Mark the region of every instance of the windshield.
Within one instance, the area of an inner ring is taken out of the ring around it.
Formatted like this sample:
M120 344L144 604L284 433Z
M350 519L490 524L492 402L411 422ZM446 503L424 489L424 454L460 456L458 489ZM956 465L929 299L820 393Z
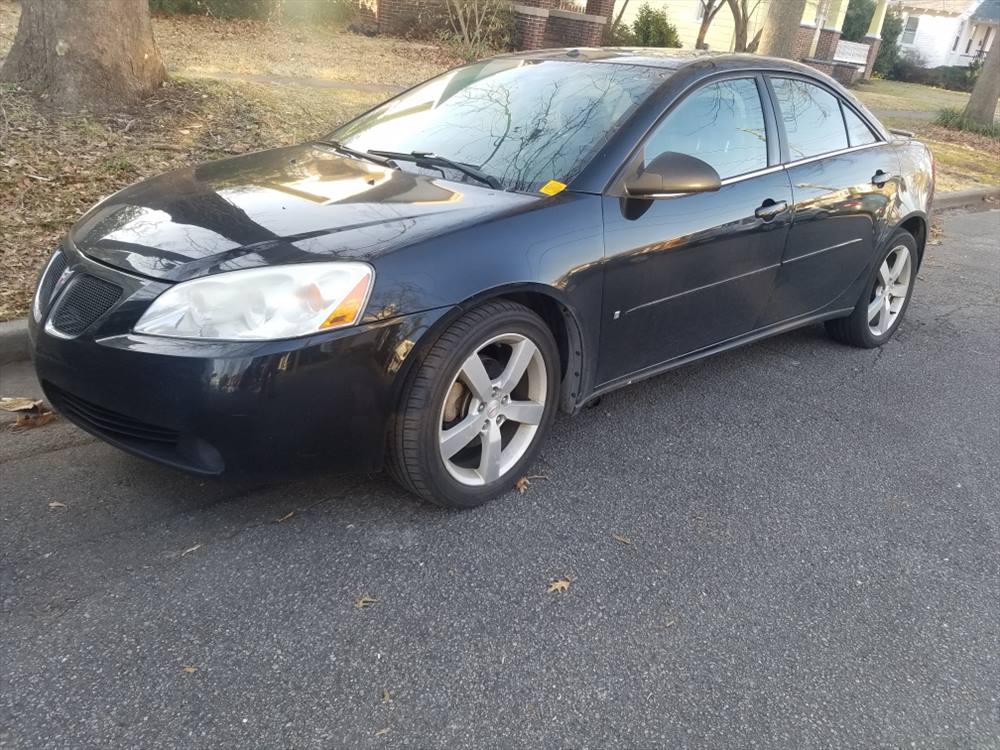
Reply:
M505 189L534 192L552 180L568 183L644 99L661 84L669 72L647 67L606 63L496 59L456 69L415 88L334 131L329 137L358 151L427 152L475 167L498 180Z

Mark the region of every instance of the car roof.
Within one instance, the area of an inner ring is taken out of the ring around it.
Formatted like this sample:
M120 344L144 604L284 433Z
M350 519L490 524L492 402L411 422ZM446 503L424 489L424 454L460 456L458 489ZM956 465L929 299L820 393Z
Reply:
M706 68L715 70L726 69L755 69L782 70L804 74L818 78L827 78L814 68L791 60L748 54L739 54L669 48L609 47L581 48L557 48L517 52L505 54L500 58L530 60L554 60L585 63L589 62L612 63L642 66L676 71L686 66L698 63L709 63Z

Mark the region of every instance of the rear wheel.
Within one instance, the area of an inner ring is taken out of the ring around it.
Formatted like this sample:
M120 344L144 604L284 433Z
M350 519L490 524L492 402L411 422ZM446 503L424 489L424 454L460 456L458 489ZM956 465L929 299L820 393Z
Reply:
M509 301L493 301L473 310L454 323L436 342L407 385L390 438L388 467L395 478L406 488L426 500L449 507L466 508L482 504L511 487L533 461L553 419L558 399L560 365L556 343L545 323L528 308Z
M826 328L831 337L846 344L862 348L873 348L881 346L889 340L897 329L909 304L916 276L917 258L917 248L915 240L908 232L900 231L890 240L889 248L864 287L864 292L850 316L826 322Z

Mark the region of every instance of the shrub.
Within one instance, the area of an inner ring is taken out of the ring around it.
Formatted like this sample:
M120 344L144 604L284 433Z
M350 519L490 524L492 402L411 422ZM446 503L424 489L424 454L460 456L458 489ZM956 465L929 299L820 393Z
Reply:
M670 23L665 10L655 10L646 2L640 7L632 26L632 31L634 38L634 44L645 47L669 47L678 48L682 46L675 26Z
M1000 139L1000 124L995 122L991 126L986 126L966 120L960 110L954 109L945 109L940 111L935 120L935 124L951 129L975 133L996 139Z
M467 60L475 60L499 50L509 49L513 46L516 35L516 24L512 6L508 0L445 0L445 10L450 32L445 35L445 41L457 55Z
M890 7L886 14L881 34L881 44L873 68L874 72L883 78L892 78L894 68L900 57L899 37L902 32L904 23L902 15L894 7Z
M841 38L847 41L856 42L862 42L867 33L876 8L876 0L850 0L847 9L841 33Z

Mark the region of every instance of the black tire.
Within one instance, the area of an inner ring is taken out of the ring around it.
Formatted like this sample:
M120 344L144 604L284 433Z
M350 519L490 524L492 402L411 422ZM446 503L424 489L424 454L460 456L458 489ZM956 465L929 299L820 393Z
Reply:
M828 333L832 338L842 343L860 348L878 348L891 339L902 321L910 303L917 274L917 265L918 255L916 242L912 235L904 230L899 230L890 240L866 282L861 295L852 313L845 317L827 321L825 325ZM868 306L875 301L876 291L880 287L879 272L883 263L897 252L900 246L906 247L909 253L911 266L904 300L890 327L882 334L873 333L869 325Z
M450 508L471 508L482 504L509 490L535 460L551 426L559 401L560 363L557 345L551 331L539 316L525 306L506 300L495 300L470 310L446 330L411 374L404 388L388 442L387 468L394 479L406 489L427 501ZM441 415L455 376L467 358L493 337L512 332L528 338L537 347L545 366L546 394L543 413L530 444L522 457L496 480L479 486L465 485L450 474L439 449Z

